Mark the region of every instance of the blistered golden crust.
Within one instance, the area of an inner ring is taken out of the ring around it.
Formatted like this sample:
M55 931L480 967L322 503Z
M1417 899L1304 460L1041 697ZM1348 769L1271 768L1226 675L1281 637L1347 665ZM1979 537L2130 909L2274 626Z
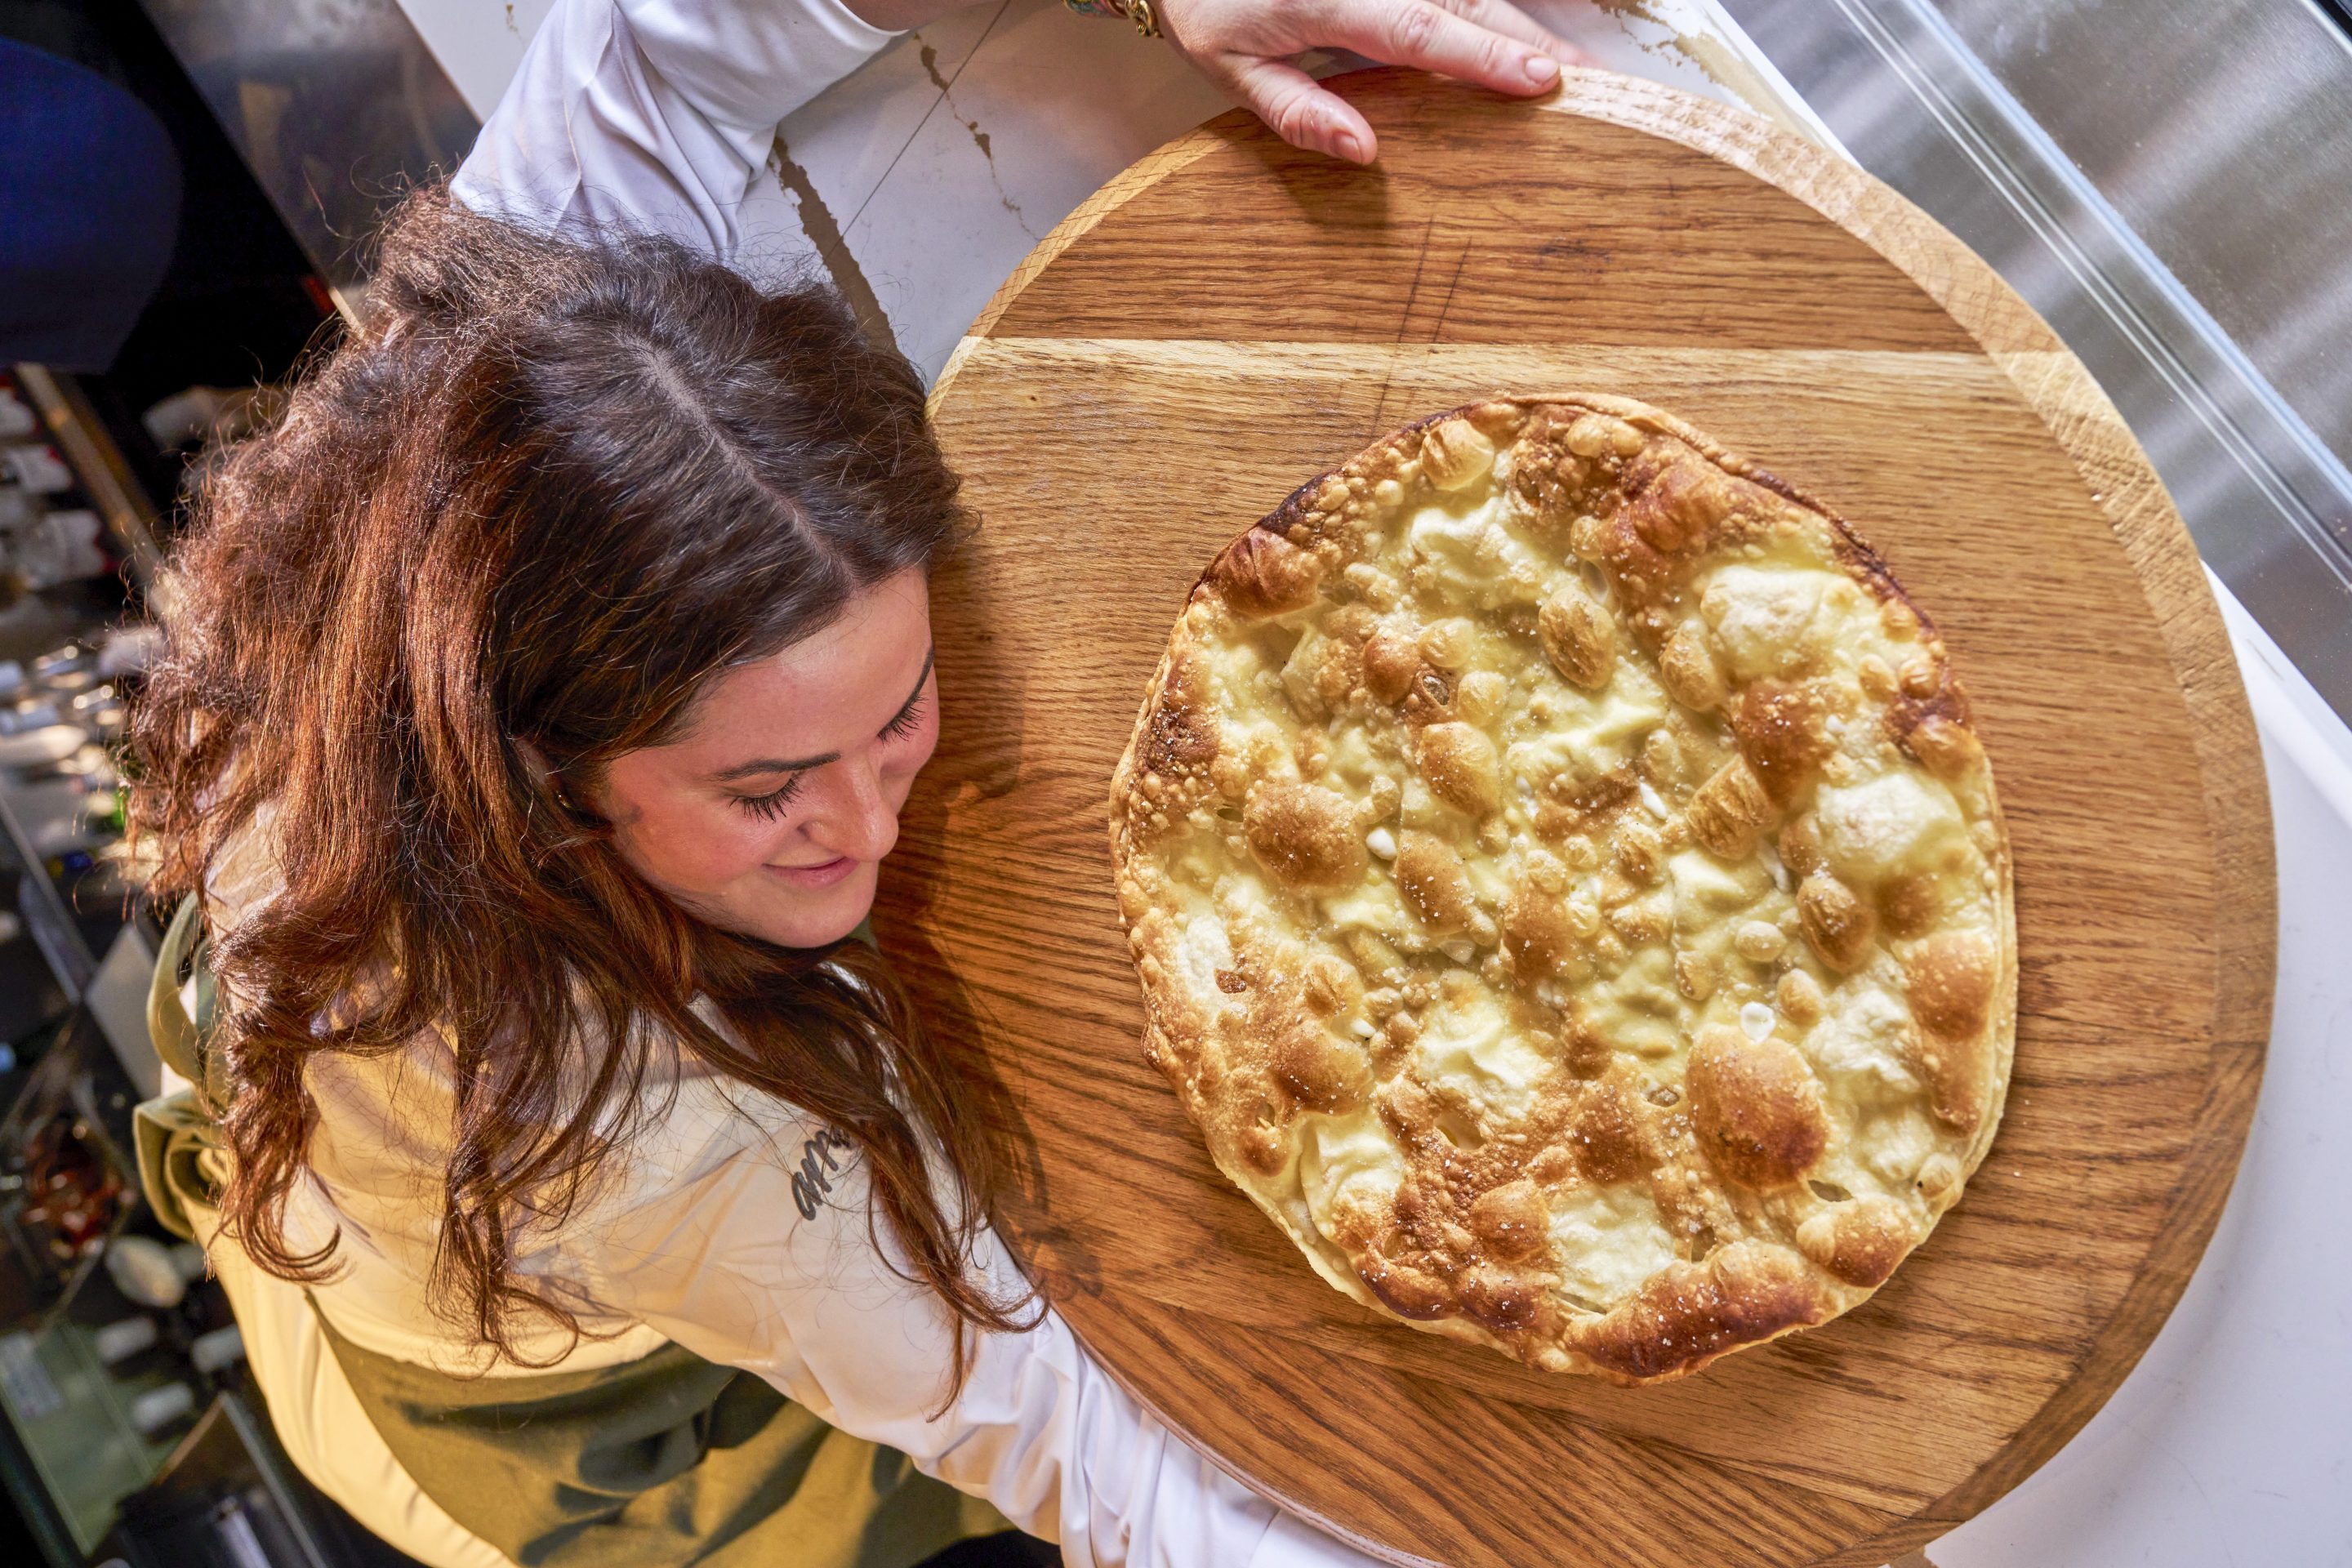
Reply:
M1120 901L1149 1007L1148 1055L1174 1083L1217 1162L1338 1289L1422 1329L1494 1346L1539 1367L1649 1383L1848 1310L1881 1284L1958 1196L1996 1129L2012 1048L2016 965L2006 842L1986 760L1939 638L1875 553L1827 509L1660 411L1617 398L1570 395L1488 400L1420 422L1301 489L1209 563L1179 620L1114 783L1111 829Z
M1802 1055L1788 1041L1769 1036L1752 1040L1738 1028L1709 1025L1700 1030L1684 1068L1695 1132L1710 1164L1726 1178L1759 1193L1790 1185L1815 1167L1828 1145L1830 1131L1818 1082Z

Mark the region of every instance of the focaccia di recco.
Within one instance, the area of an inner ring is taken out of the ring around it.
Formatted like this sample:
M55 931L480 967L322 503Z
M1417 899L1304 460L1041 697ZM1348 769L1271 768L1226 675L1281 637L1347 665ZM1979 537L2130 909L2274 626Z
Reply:
M1275 1220L1328 1283L1381 1313L1550 1369L1645 1384L1836 1316L1869 1298L1958 1199L1996 1131L2012 1057L2016 962L2008 846L1987 761L1940 637L1870 547L1827 508L1654 406L1580 395L1493 398L1409 426L1305 487L1215 556L1183 608L1115 780L1110 818L1118 896L1147 1003L1146 1054L1172 1081L1222 1171Z

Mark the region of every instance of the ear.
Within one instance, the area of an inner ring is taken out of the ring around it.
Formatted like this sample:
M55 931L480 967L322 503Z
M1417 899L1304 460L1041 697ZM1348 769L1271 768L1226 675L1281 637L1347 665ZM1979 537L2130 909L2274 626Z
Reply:
M549 795L565 810L576 814L578 809L566 792L560 778L541 750L530 739L517 737L511 742L517 756L532 784Z

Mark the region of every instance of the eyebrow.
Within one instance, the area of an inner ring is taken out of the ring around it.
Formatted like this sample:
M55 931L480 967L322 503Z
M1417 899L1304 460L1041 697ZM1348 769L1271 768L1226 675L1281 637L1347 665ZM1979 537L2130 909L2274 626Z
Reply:
M761 774L805 771L836 761L841 753L834 752L808 758L790 760L758 758L723 769L712 775L717 782L727 782ZM936 652L935 647L927 654L914 688L889 723L898 723L913 709L931 674Z

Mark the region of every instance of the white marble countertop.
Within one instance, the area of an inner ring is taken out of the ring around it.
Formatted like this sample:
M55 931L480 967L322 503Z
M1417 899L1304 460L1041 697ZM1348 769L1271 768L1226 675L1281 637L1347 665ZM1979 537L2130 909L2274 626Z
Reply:
M2352 1159L2352 736L2218 583L2262 735L2277 831L2281 924L2273 1048L2245 1159L2217 1233L2179 1306L2136 1371L2070 1445L2007 1498L1926 1550L1935 1568L2210 1568L2230 1564L2352 1565L2352 1249L2336 1207ZM968 323L1038 238L1118 170L1226 106L1175 55L1118 24L1069 16L1056 0L1000 0L912 33L785 121L772 173L746 210L743 227L760 261L821 266L929 376L937 374ZM1774 113L1834 147L1834 141L1711 0L1539 0L1527 6L1610 67ZM551 0L400 0L478 115L494 104Z

